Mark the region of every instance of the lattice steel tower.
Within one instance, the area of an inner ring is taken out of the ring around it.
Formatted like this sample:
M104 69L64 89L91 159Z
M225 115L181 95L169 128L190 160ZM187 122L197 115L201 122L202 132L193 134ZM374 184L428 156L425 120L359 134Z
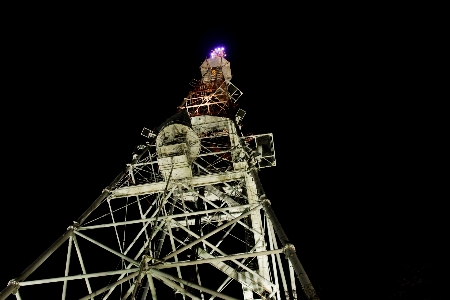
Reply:
M86 296L80 299L166 299L157 291L165 285L174 290L176 298L207 299L236 299L227 295L227 286L234 281L241 284L243 295L240 299L297 299L296 277L308 299L318 298L291 244L281 226L265 194L258 176L258 169L275 165L275 154L272 134L245 136L240 132L244 111L237 108L237 101L243 93L231 83L231 70L222 48L216 48L201 66L201 79L192 83L192 90L178 108L178 112L162 124L153 132L144 127L142 134L149 140L143 145L138 146L131 162L82 215L60 238L18 277L10 281L0 295L0 300L12 294L21 299L20 292L37 284L50 284L61 289L61 299L71 299L71 281L85 282ZM64 243L67 251L61 264L61 271L65 270L64 276L47 279L26 280L38 267ZM103 272L88 272L92 267L86 263L86 257L93 257L104 268ZM70 267L76 263L80 265L82 274L74 275ZM83 244L90 244L89 251L82 252ZM34 299L48 299L43 295L34 295ZM282 259L280 253L289 259Z

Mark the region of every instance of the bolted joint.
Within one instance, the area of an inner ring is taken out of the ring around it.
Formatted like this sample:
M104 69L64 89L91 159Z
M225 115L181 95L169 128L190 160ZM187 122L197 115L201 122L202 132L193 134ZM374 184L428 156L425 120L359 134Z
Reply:
M8 282L7 286L13 286L13 289L12 294L16 295L15 294L17 293L20 286L20 283L14 279L13 279Z
M295 254L296 250L294 245L290 243L288 243L282 248L284 255L285 253L286 258L288 258Z
M267 199L265 194L264 194L260 196L261 202L261 203L263 206L264 207L271 206L271 203L269 199Z
M80 225L78 222L74 221L73 220L73 225L69 226L67 229L67 230L71 230L76 231Z

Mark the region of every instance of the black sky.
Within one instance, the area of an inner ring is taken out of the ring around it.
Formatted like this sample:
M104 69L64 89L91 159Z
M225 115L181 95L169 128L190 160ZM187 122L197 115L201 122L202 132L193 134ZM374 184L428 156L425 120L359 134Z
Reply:
M324 299L373 298L386 299L406 293L425 299L420 293L431 295L429 299L438 299L439 288L435 268L440 265L443 226L426 172L429 161L423 158L429 139L423 121L425 112L416 113L422 91L410 77L407 51L402 46L402 34L385 27L385 23L362 9L357 16L338 14L330 7L302 7L297 13L286 7L248 13L230 7L221 12L208 9L182 13L148 7L118 6L85 6L72 4L59 6L24 6L11 9L10 23L4 29L3 47L7 49L2 111L3 203L1 223L1 250L6 262L0 269L3 285L16 276L53 242L95 199L131 159L133 148L144 141L140 134L142 127L155 128L172 115L189 91L189 80L200 77L199 66L213 47L224 46L231 65L234 84L244 92L239 106L246 111L243 130L248 133L273 133L278 166L262 170L260 174L265 189L314 285ZM401 287L402 280L412 283L413 287ZM419 285L416 276L423 279Z

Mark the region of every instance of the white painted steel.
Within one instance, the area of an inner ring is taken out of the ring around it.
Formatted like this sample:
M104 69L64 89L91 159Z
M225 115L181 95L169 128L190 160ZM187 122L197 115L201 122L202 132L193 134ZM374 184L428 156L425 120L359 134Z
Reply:
M198 211L180 214L164 216L158 217L158 220L165 220L178 218L180 217L193 216L211 213L229 211L241 211L247 208L253 208L259 204L247 204L245 205L241 205L233 207L226 207L208 210ZM142 223L154 221L157 219L156 217L151 217L153 218L139 219L133 220L120 222L112 223L82 227L78 229L80 231L94 229L102 228L113 227L130 224ZM234 217L233 215L230 216Z
M220 292L228 285L231 280L233 280L233 278L231 277L227 277L225 280L217 290L219 292ZM216 296L211 296L209 299L209 300L213 300L215 297Z
M75 231L75 234L82 237L87 240L108 251L122 258L127 261L128 261L137 266L139 266L139 263L135 260L114 250L107 246L102 244L95 240L79 232ZM77 240L75 239L74 239L75 241Z
M63 276L67 277L69 273L70 262L71 256L71 252L72 248L73 236L69 237L67 254L66 261L65 275ZM67 280L65 280L63 286L62 296L62 300L65 300L66 296L67 286ZM23 283L20 284L23 286Z
M287 284L286 279L284 274L284 270L281 259L279 254L276 254L276 258L278 263L278 265L280 272L280 277L281 277L286 300L290 300L290 298ZM277 244L276 238L273 227L272 226L268 226L270 234L269 238L271 239L273 243L275 248L278 248L278 242ZM268 220L269 225L270 224L270 220Z
M176 249L172 232L171 226L168 226L167 228L169 232L169 236L172 249L172 252L175 252L176 250ZM177 269L177 273L179 278L182 278L181 270L179 266L177 266L176 269ZM179 256L175 255L174 256L175 263L179 262L178 261L178 257ZM180 286L184 288L183 284ZM170 225L170 220L169 223Z
M153 266L152 268L157 269L163 269L177 267L192 265L199 264L219 262L238 259L251 257L264 256L273 254L282 253L282 249L274 249L276 250L271 250L260 252L244 253L234 254L230 254L225 256L215 257L204 251L199 255L201 256L212 257L210 258L206 258L198 260L190 261L186 261L171 263L166 263L158 265Z
M117 286L122 284L127 281L132 279L138 275L138 272L136 272L126 277L120 279L114 283L107 286L94 292L84 297L79 299L80 300L86 300L93 299L94 296L98 296L107 291L111 291ZM106 300L110 293L109 293L102 299Z
M123 253L122 244L121 246L120 240L117 229L117 225L114 218L113 212L111 206L109 198L108 200L107 200L111 216L113 223L109 225L114 226L114 228L115 232L119 248L121 253Z
M136 196L136 198L138 206L141 219L143 219L145 218L145 214L144 216L143 212L140 199L139 196ZM132 177L133 184L137 184L136 183L135 179L134 174L132 167L129 172L131 177ZM145 230L145 235L147 241L148 239L148 235L147 230L143 229ZM144 225L143 226L144 228Z
M205 197L194 191L191 192L195 194L195 195L201 198L206 202L212 206L216 208L218 208L220 207ZM254 228L250 227L244 223L240 221L238 221L239 224L253 232L257 234L261 235L261 232L256 231ZM236 218L235 217L229 213L225 211L223 212L232 219ZM183 184L184 187L189 188L189 186ZM252 204L255 205L255 203Z
M154 275L159 277L160 278L167 278L175 281L189 286L213 295L222 299L229 300L238 300L238 299L231 297L207 288L185 280L176 277L166 273L157 270L151 269L150 268L149 272Z
M167 184L164 180L161 182L145 184L126 187L122 187L114 190L111 195L111 199L122 197L127 197L131 196L151 194L163 191ZM241 171L235 172L230 172L218 174L214 174L199 176L192 177L190 184L192 187L203 186L220 183L234 181L243 178L245 173ZM169 182L169 188L172 188L174 185Z
M214 58L209 58L205 59L205 60L200 67L202 78L205 82L209 82L210 81L212 76L211 72L211 68L215 68L219 67L221 69L224 76L226 82L230 81L232 77L231 73L230 62L223 57L218 56Z
M80 275L76 275L61 277L46 279L27 281L20 283L21 286L27 286L41 284L56 282L65 282L73 280L92 278L106 276L121 274L131 273L135 272L139 270L139 268L135 268L131 269L123 270L110 271L102 272L87 274Z
M142 253L144 250L146 246L146 244L144 244L138 252L134 258L135 260L139 258L137 257L141 257ZM102 300L107 300L108 298L114 290L116 286L113 286L103 298ZM127 265L126 269L128 269L132 267L134 265L131 263ZM121 280L123 278L124 274L122 274L119 278L118 280Z
M72 235L73 240L76 250L78 257L82 270L83 274L86 275L87 273L84 264L79 246L77 239L75 235ZM88 278L85 278L85 282L89 293L92 293L92 291L89 280Z
M174 283L165 277L163 276L159 276L153 273L152 274L153 276L161 281L170 287L178 291L183 295L189 296L191 299L196 300L201 300L201 299L189 292L180 286Z
M152 300L157 300L157 296L156 289L154 283L153 278L151 274L147 274L147 278L149 283L150 288L152 297Z
M256 278L258 278L268 284L274 286L274 284L267 281L257 273L249 268L245 265L238 261L234 259L230 260L238 265ZM223 256L227 256L227 254L217 247L206 240L204 240L204 243L208 245L210 247L215 251L223 255ZM199 236L198 235L187 228L178 223L179 227L190 234L191 235L197 238L199 238Z
M211 236L225 228L232 225L237 222L244 217L257 210L259 211L262 207L259 205L255 208L254 208L248 212L241 215L235 219L217 228L206 235L196 238L198 239L172 253L164 257L163 260L166 260L172 257L177 254L178 254L187 249Z
M16 295L15 295L17 300L22 300L22 299L18 290L17 289Z
M272 264L272 273L274 277L275 283L275 284L277 287L276 296L277 294L277 300L281 300L280 289L278 277L278 271L276 265L277 267L275 256L274 254L271 254ZM269 242L269 246L272 251L275 248L273 244L272 238L271 231L272 230L268 229Z

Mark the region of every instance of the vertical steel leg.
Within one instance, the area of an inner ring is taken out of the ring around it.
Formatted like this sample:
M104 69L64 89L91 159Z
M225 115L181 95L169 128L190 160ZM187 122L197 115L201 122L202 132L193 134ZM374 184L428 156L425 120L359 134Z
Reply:
M65 276L66 277L68 276L69 272L70 263L72 246L73 239L72 235L70 238L69 236L68 248L66 261ZM64 282L62 294L62 300L65 300L66 296L67 286L67 280L64 281Z
M117 228L115 225L114 228L115 232L119 247L121 253L123 253L122 247L120 241L118 233ZM110 204L110 200L107 200L109 208L113 223L115 224L115 220L114 218L112 209Z
M147 281L147 284L144 288L141 298L141 300L146 300L147 298L147 296L149 288L149 284Z
M139 196L136 196L139 210L142 220L143 219L145 218L145 214L144 216L141 205ZM148 234L146 229L145 232L146 240L148 240ZM142 225L144 226L144 222Z
M148 281L150 288L152 296L152 300L157 300L156 288L155 288L152 275L151 274L147 274Z
M272 261L273 271L275 283L278 289L277 293L276 291L277 299L277 300L281 300L280 289L278 277L278 273L276 265L275 256L273 253L271 256ZM269 243L270 250L274 250L275 249L274 246L272 239L272 235L270 227L271 227L271 223L269 222L267 222L268 229Z
M124 227L123 225L123 232L122 249L126 248L125 247L126 235L126 223ZM129 197L126 197L125 213L125 217L124 221L128 221L127 220L128 205Z
M276 254L277 262L278 260L278 265L280 270L280 274L282 281L283 286L285 294L285 298L288 300L290 299L288 288L284 274L284 270L283 268L281 259L279 254ZM268 222L269 224L268 228L270 233L269 238L270 239L271 239L273 243L275 248L278 249L277 241L276 240L274 231L271 222Z
M135 296L135 291L138 286L139 286L142 279L145 275L142 273L141 273L136 280L130 287L123 297L122 296L121 300L126 300L130 295L132 299L130 300L136 300L134 296ZM149 279L149 283L152 293L152 298L154 293L155 297L156 295L156 291L153 282L152 278Z
M169 220L167 228L168 228L170 240L172 248L172 251L176 251L176 249L173 237L171 226L171 220ZM179 278L182 278L180 267L177 267L177 273ZM175 262L179 262L178 261L177 255L174 256ZM181 287L184 288L184 286L181 282ZM185 299L185 295L183 293L183 299Z
M79 260L82 270L83 274L86 274L86 271L81 254L81 253L77 239L75 235L72 236L75 247ZM92 290L90 285L89 280L88 278L85 278L86 285L89 293L90 295L92 292Z
M139 196L136 196L138 206L141 218L143 219L146 217L144 217L140 201ZM136 183L134 175L133 168L131 168L129 172L132 179L133 184L137 184ZM147 231L146 229L145 232L146 240L148 240L148 236ZM144 224L143 225L144 227Z
M179 197L182 203L183 209L185 213L188 213L188 211L186 207L182 192L182 188L181 184L178 184ZM188 218L186 215L185 219L186 225L188 229L190 229L189 222L188 223Z
M195 266L196 270L198 283L201 287L202 284L201 283L200 275L198 269L198 265L196 264ZM204 300L204 296L203 291L200 291L201 299Z
M126 300L132 293L135 287L135 283L131 284L131 285L125 294L121 299L122 300ZM136 299L131 299L134 300ZM137 280L139 280L138 278Z
M292 264L291 261L287 261L289 262L289 268L291 283L291 287L293 296L293 300L297 300L298 299L297 296L296 288L295 277L294 269Z
M265 195L256 170L253 170L254 178L257 183L259 187L260 192L262 201L261 202L268 217L270 219L274 229L276 231L277 235L280 240L284 250L285 255L291 262L304 291L308 299L313 300L320 300L306 273L295 251L295 247L289 242L289 240L272 208L268 199L264 199Z

